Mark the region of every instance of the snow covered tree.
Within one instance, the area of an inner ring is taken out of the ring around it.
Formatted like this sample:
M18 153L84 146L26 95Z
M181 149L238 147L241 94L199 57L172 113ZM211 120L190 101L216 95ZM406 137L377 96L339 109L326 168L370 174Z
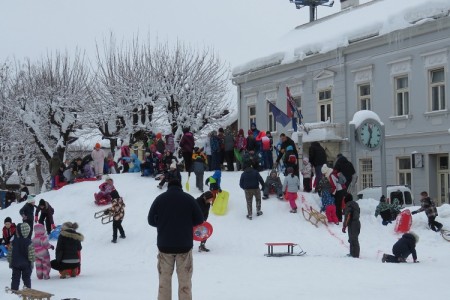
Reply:
M57 52L53 55L49 55L35 63L28 60L22 65L17 66L16 71L11 81L6 107L16 117L18 122L26 127L44 158L49 161L56 151L62 160L67 146L72 140L72 135L81 125L77 117L84 111L89 94L89 70L86 66L84 56L77 51L72 61L67 53L64 54Z

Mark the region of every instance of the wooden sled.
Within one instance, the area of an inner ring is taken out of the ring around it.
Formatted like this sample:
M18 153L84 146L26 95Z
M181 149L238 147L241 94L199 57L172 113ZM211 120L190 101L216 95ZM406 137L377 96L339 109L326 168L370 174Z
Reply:
M55 295L49 293L33 289L25 288L23 290L13 291L10 288L6 287L5 290L8 293L12 293L22 297L23 300L41 300L43 299L50 300L52 296L54 296Z
M441 235L445 240L450 242L450 230L441 229L440 234L441 232Z
M302 208L302 213L305 219L315 226L318 227L318 224L319 222L326 226L327 226L327 220L326 216L314 209L310 206L309 209L306 209Z

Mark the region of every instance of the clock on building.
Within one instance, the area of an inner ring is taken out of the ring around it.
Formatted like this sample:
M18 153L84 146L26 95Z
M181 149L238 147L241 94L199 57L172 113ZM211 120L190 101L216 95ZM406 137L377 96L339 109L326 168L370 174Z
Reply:
M367 149L372 151L378 149L383 142L383 130L381 124L377 121L373 119L365 119L362 123L358 128L357 132L359 140L362 146Z

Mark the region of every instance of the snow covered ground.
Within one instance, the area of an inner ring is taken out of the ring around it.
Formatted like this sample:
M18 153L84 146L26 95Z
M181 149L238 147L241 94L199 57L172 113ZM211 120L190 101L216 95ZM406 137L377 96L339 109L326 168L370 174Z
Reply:
M382 226L380 218L376 219L373 215L377 202L372 199L360 200L362 229L360 235L361 259L346 258L348 251L347 235L341 232L341 226L332 225L316 228L305 220L301 214L290 214L288 203L272 197L262 203L263 216L247 220L244 194L238 185L241 172L224 172L222 178L222 188L230 192L229 210L226 216L217 216L211 213L209 220L214 226L214 232L207 245L212 251L208 253L197 253L198 242L194 247L193 299L214 299L218 300L243 299L366 299L447 299L449 292L447 280L450 274L449 244L439 234L428 230L425 213L414 215L412 230L419 234L421 240L417 246L419 264L412 264L410 258L408 264L382 264L381 259L383 252L389 252L399 236L393 232L394 225ZM61 280L53 269L50 280L38 280L33 272L32 283L34 288L55 294L54 299L74 297L84 300L105 299L156 299L158 286L157 264L156 229L147 225L147 214L153 200L161 191L156 188L157 182L152 179L141 177L137 174L112 175L116 187L126 202L126 216L123 224L127 237L116 244L111 243L112 225L103 225L93 218L94 212L104 209L93 204L93 193L97 191L99 182L86 182L67 186L58 191L52 191L36 196L50 202L55 209L55 219L58 224L68 221L79 222L79 230L85 237L82 254L82 271L80 277ZM265 242L297 242L307 254L301 257L268 258L264 256L266 249ZM0 261L0 279L2 286L10 286L11 273L6 261ZM0 211L0 221L9 215L17 224L20 220L18 211L22 204ZM450 205L438 207L439 214L438 221L450 228ZM302 193L307 204L317 208L320 199L315 195ZM195 198L201 194L195 188L194 178L190 178L191 193ZM14 295L3 294L0 299L18 299ZM173 297L176 300L176 278L174 274ZM267 172L262 172L263 179L267 176ZM188 176L183 172L184 182ZM298 200L299 208L303 204Z

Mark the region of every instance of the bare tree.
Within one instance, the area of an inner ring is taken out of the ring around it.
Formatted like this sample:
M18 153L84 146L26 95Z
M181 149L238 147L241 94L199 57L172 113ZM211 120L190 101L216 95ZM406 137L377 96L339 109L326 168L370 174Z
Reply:
M89 70L86 66L84 56L77 51L72 61L67 53L62 54L57 51L55 55L50 55L34 64L28 59L23 65L17 66L15 76L11 79L9 99L6 107L16 116L18 121L25 126L45 159L49 161L55 151L63 158L67 146L72 140L72 135L81 125L78 119L80 114L84 111L88 98Z

